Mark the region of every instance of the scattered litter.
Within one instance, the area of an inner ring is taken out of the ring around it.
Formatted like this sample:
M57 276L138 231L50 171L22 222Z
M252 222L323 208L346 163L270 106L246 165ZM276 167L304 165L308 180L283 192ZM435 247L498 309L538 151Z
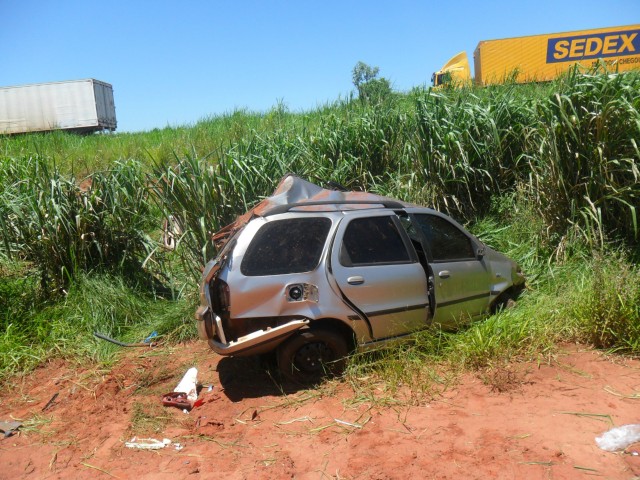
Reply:
M337 419L334 419L335 422L339 424L356 428L362 428L362 425L356 423L352 423Z
M60 392L56 392L42 409L41 411L43 412L47 410L54 402L58 396Z
M172 443L171 439L164 438L163 440L159 440L152 438L144 438L138 439L135 437L133 437L130 442L125 442L125 446L128 448L132 448L146 450L153 450L160 449L164 448Z
M191 367L185 374L172 393L163 394L162 401L164 406L173 406L181 409L186 413L196 406L202 405L202 401L198 400L197 385L197 368Z
M152 340L158 336L157 331L153 331L148 337L143 340L143 343L148 344L152 343Z
M196 401L198 397L197 388L197 376L198 372L197 368L193 367L186 372L184 376L180 382L174 390L174 392L183 392L187 394L187 398L192 401Z
M170 392L162 396L162 402L164 406L171 406L179 408L183 410L190 410L193 406L192 402L187 398L187 394L183 392Z
M623 450L630 445L637 442L640 442L640 424L631 424L611 429L595 439L598 446L603 450L613 452Z
M125 347L152 347L156 346L156 342L146 343L147 342L131 343L126 343L112 338L104 334L98 332L94 332L94 336L120 346Z
M0 421L0 431L4 436L5 438L13 435L22 425L22 423L17 421Z

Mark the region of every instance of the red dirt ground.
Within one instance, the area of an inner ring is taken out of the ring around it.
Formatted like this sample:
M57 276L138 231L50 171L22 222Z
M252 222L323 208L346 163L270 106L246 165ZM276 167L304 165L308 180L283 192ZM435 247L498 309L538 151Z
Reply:
M0 394L0 420L20 419L25 423L18 434L0 441L0 479L190 479L194 478L237 479L489 479L578 479L592 476L615 479L640 479L640 444L631 445L625 452L611 453L600 450L593 439L613 426L640 423L640 361L608 356L576 346L563 346L550 364L518 363L483 374L468 374L438 393L419 402L395 401L392 395L376 385L355 391L347 382L334 381L312 390L283 389L252 359L220 359L199 342L178 347L159 347L155 350L129 350L111 370L87 369L60 361L49 363L14 385L6 386ZM204 404L188 413L159 405L161 394L171 391L191 364L199 368L199 381L214 388L200 391ZM178 451L173 444L161 450L147 451L128 449L124 444L139 432L138 437L168 438L185 446ZM43 409L56 392L58 396L43 413Z

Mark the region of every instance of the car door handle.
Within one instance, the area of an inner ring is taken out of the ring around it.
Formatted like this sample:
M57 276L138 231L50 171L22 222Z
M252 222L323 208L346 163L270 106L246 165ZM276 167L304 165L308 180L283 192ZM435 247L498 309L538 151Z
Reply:
M347 278L347 282L352 285L359 285L364 283L364 277L360 276L352 276Z
M441 278L449 278L450 276L450 272L446 270L445 270L438 272L438 276Z

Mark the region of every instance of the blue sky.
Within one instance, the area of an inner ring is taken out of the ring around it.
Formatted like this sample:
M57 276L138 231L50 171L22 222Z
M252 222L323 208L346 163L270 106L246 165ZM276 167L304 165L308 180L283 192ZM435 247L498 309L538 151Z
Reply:
M253 111L267 111L281 102L291 111L304 111L348 95L352 91L351 72L358 60L380 68L380 75L390 80L395 90L403 91L429 83L431 75L458 51L466 50L471 56L479 40L640 23L640 0L472 1L374 1L181 1L111 0L103 2L82 0L0 0L0 46L0 86L89 78L102 80L113 84L119 131L135 131L192 124L203 118L243 108Z

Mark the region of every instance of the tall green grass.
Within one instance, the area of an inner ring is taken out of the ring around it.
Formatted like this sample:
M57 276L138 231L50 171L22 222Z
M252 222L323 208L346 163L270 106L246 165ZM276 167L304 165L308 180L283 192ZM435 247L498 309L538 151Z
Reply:
M640 136L640 75L580 75L574 69L559 85L559 89L537 108L542 122L537 133L538 156L531 156L531 170L534 175L528 185L540 213L551 232L564 235L569 225L576 225L584 234L585 239L601 246L606 237L613 235L625 238L636 245L639 239L638 210L640 203L640 152L637 147Z
M382 191L434 207L468 221L483 215L490 206L492 197L516 191L526 195L547 224L550 243L557 243L571 231L582 232L584 238L601 246L607 237L623 238L634 245L640 240L637 213L639 189L638 104L640 77L636 71L618 75L597 71L585 74L575 69L557 81L546 85L508 85L440 91L416 89L404 96L390 96L387 101L371 105L345 100L302 114L291 114L282 104L262 115L242 111L201 121L189 128L169 128L138 134L123 134L77 137L61 134L29 136L0 140L3 151L12 164L39 153L40 157L64 166L63 172L78 177L76 163L82 159L92 174L99 169L111 169L114 162L138 162L153 173L152 183L169 174L175 183L190 181L182 177L212 168L219 184L206 196L212 202L224 202L221 208L237 212L268 194L281 176L290 171L309 177L336 181L351 188ZM172 208L179 208L169 190L166 198L159 198L160 203L173 202ZM185 200L180 201L188 208L202 203L201 199ZM184 175L167 172L183 162ZM223 211L215 220L225 222L233 215Z
M597 254L590 263L591 268L575 281L576 288L565 316L576 326L576 337L580 340L590 343L596 347L615 351L640 353L640 269L637 264L630 264L619 252L611 252L607 255Z
M555 84L537 87L513 85L454 91L415 90L409 97L411 103L394 99L371 106L339 104L321 116L305 116L301 126L286 123L273 132L253 132L230 148L205 157L187 156L180 166L185 175L171 174L175 179L162 186L192 183L186 195L176 195L166 188L159 196L162 203L193 218L184 218L185 223L199 227L208 207L216 213L205 223L217 229L216 220L222 223L271 192L281 176L290 171L309 177L335 181L354 189L366 189L432 206L465 221L472 221L488 212L494 199L504 195L522 195L542 219L545 235L539 240L561 252L575 235L600 249L608 239L618 239L637 246L640 239L636 212L640 190L638 174L639 153L637 143L640 114L637 109L640 77L637 73L622 75L582 75L575 71ZM185 177L209 171L205 187L196 194L197 182ZM201 235L197 250L210 249ZM174 162L162 165L164 171L174 168Z
M30 157L19 162L6 159L0 165L0 235L1 251L6 257L29 262L39 271L42 287L53 290L67 286L80 272L109 271L135 276L140 270L140 265L153 249L153 244L148 234L154 227L151 215L145 176L139 162L132 161L115 163L107 172L96 172L79 183L76 179L63 175L58 168L37 157Z

